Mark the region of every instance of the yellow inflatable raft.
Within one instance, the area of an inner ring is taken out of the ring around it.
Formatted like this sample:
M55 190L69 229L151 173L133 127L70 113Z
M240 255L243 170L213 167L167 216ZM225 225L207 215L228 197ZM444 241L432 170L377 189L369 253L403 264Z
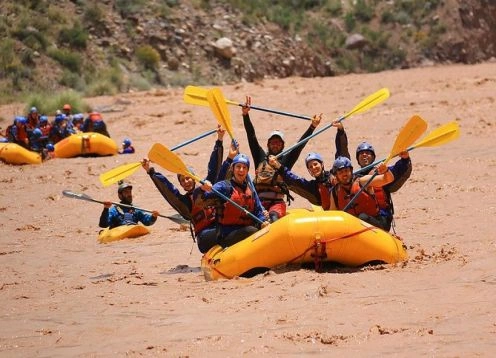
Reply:
M55 144L55 157L60 158L69 158L84 155L91 155L104 156L117 154L118 150L117 144L110 138L101 134L92 132L82 133L74 134Z
M135 225L124 225L116 227L112 229L106 228L101 231L99 235L98 239L100 243L108 243L114 241L121 240L127 238L134 238L142 236L147 234L150 232L148 228L140 224Z
M373 262L394 263L406 260L408 256L402 242L392 235L342 211L322 211L314 212L302 209L290 210L288 215L233 246L224 249L219 246L215 246L202 257L201 266L206 280L213 280L221 278L228 278L255 273L287 263L296 263L330 261L354 267Z
M10 164L39 164L42 162L42 158L40 154L36 152L28 150L21 146L17 144L13 143L0 143L0 159Z

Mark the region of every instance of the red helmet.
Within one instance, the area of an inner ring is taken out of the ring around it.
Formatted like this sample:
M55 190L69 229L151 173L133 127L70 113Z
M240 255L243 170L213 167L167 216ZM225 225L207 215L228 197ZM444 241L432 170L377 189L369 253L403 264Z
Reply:
M70 104L64 104L63 109L64 110L71 110L72 108Z

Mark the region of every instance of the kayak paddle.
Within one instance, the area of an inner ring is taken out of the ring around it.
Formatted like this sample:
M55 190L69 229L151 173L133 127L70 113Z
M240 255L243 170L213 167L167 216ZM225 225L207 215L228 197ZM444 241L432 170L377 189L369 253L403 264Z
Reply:
M209 102L207 98L208 89L203 88L189 85L191 86L186 86L183 97L185 103L204 106L209 106ZM277 110L254 106L250 106L251 109L292 117L311 121L312 117L304 115L296 114ZM236 102L223 98L223 101L227 104L234 105L242 107L244 104Z
M443 145L452 141L460 137L460 132L459 125L456 121L452 121L441 126L433 130L422 139L422 140L406 149L408 151L418 148L423 147L433 147ZM360 174L369 171L377 165L384 161L386 159L382 159L374 162L366 166L355 171L354 174ZM401 153L396 153L397 156Z
M133 174L141 166L142 162L132 162L134 163L125 164L114 168L100 175L99 179L103 186L109 186ZM171 149L172 151L177 150L183 147L196 141L212 134L218 130L210 130L180 144L175 146Z
M408 121L402 128L396 139L388 157L385 159L384 163L387 164L389 160L399 153L403 152L411 145L424 133L427 128L427 122L417 115L413 115ZM347 211L352 205L358 197L367 187L378 174L377 169L370 178L360 189L353 197L348 203L342 211Z
M86 194L82 193L75 193L69 190L65 190L62 192L64 196L75 199L104 204L104 201L96 200ZM183 218L178 214L171 216L167 216L159 214L158 216L168 219L178 224L187 224L190 222ZM123 207L130 208L143 211L145 212L152 213L152 210L142 209L132 205L123 204L121 203L111 202L112 205Z
M340 122L349 117L355 114L362 113L366 111L387 99L390 95L388 88L383 88L370 95L363 100L350 111L344 115L338 118L337 121ZM333 126L332 122L311 135L301 140L277 155L276 154L276 159L288 153L297 147L305 143L316 136L325 131Z

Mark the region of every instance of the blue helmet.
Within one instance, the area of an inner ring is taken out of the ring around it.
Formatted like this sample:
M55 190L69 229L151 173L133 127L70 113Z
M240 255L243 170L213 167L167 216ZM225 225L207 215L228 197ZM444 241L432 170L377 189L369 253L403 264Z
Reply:
M40 116L39 122L42 123L47 123L48 121L48 117L45 115L41 115L43 116Z
M82 120L84 119L84 115L81 113L77 113L73 115L73 120Z
M308 163L313 160L317 160L318 161L322 164L323 164L323 159L321 155L318 153L313 152L309 153L305 159L305 163L308 168Z
M26 124L27 122L27 118L23 116L16 116L14 122L20 124Z
M333 173L336 173L338 170L346 168L350 168L353 170L352 164L351 160L346 157L340 156L334 161L332 169Z
M132 143L130 139L128 138L126 138L123 140L123 144L127 147L131 145Z
M363 151L368 151L372 152L374 158L374 160L376 156L375 151L372 145L366 142L361 142L363 143L359 144L356 150L356 158L358 161L359 153Z
M32 132L32 135L36 138L40 138L42 136L42 132L39 128L35 128Z
M242 163L240 164L245 164L248 168L249 170L250 166L250 161L248 157L244 154L237 154L234 158L232 163L233 167L237 164Z
M57 114L55 117L55 122L56 124L60 124L62 121L66 119L66 118L65 114Z
M38 112L37 108L33 106L32 108L31 106L30 113L34 113Z
M53 144L52 143L48 143L45 148L50 152L53 152L55 148Z

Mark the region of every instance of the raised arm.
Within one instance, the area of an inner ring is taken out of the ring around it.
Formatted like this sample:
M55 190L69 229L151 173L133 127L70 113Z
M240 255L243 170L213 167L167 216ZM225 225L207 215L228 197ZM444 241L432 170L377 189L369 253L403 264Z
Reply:
M292 150L281 159L282 164L289 169L293 169L292 168L298 159L301 153L308 142L307 142L297 147ZM322 114L312 116L312 123L304 133L298 141L301 141L311 135L321 122L322 118Z

